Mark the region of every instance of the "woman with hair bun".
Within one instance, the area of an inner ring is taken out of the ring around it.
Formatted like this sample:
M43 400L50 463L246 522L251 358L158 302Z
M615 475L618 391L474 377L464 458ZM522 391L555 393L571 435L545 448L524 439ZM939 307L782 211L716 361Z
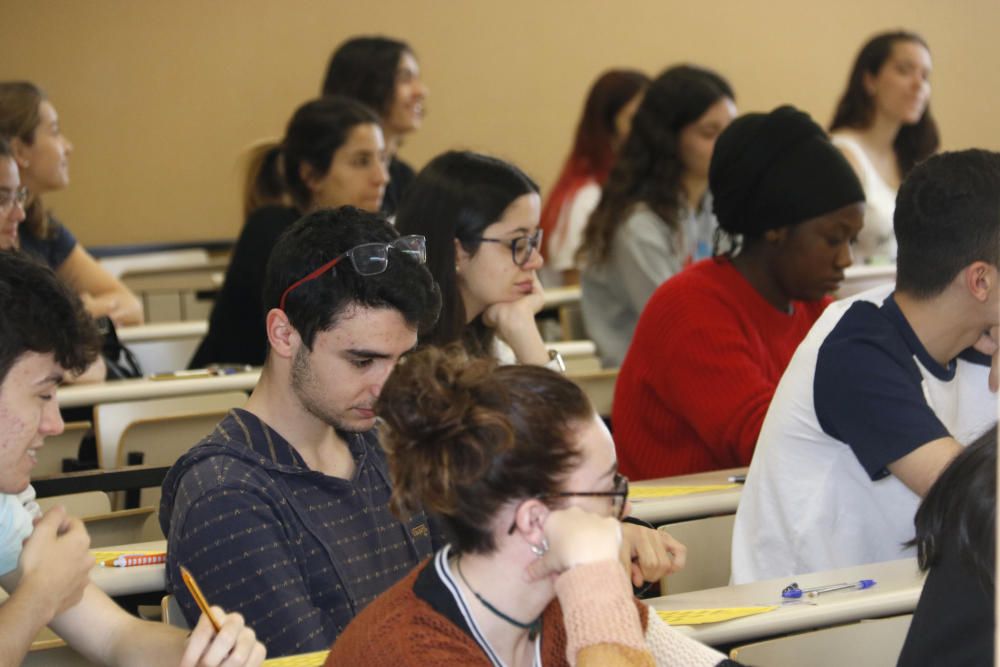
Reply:
M648 607L632 598L627 575L618 560L621 541L619 518L627 512L627 481L617 474L613 441L580 388L557 373L533 365L498 366L488 358L471 359L455 346L447 350L429 348L406 358L386 384L376 407L383 420L382 434L393 482L393 506L401 512L423 507L441 517L451 543L364 609L338 638L325 664L448 665L718 665L727 662L722 655L672 630Z
M852 168L809 115L785 105L767 114L748 114L734 121L718 138L708 174L719 224L733 249L726 254L701 261L665 283L656 291L642 314L617 381L612 414L623 473L642 479L748 465L773 393L793 353L838 288L851 259L851 245L861 229L865 195Z
M223 285L209 319L209 330L190 363L190 368L201 368L214 363L262 365L266 355L266 339L262 298L264 273L271 250L283 232L306 213L321 208L336 208L347 205L374 212L379 210L388 178L385 166L385 148L378 116L365 106L351 99L332 96L310 101L299 107L291 118L281 143L256 148L248 168L247 182L251 192L244 197L246 202L271 201L266 205L248 212L246 222L236 243ZM274 185L280 181L291 202L284 202Z
M841 150L856 172L865 190L867 202L864 225L855 250L856 259L862 263L895 262L896 250L893 223L896 193L900 184L913 167L937 151L939 144L938 129L929 107L930 91L931 56L926 42L916 33L897 31L875 35L862 47L851 70L846 89L837 106L830 128L833 143Z
M666 70L650 84L633 119L631 130L614 164L599 203L586 226L578 256L582 264L582 310L587 333L596 344L604 366L620 367L642 309L656 288L692 261L712 254L712 238L716 225L708 183L708 168L716 138L737 114L731 86L716 72L683 64Z
M607 179L616 155L629 133L633 117L649 84L649 78L644 73L629 69L613 69L603 73L590 88L575 135L572 150L541 212L541 224L546 240L542 250L549 266L544 281L551 279L556 284L578 284L579 276L575 259L587 221L600 199L601 188Z

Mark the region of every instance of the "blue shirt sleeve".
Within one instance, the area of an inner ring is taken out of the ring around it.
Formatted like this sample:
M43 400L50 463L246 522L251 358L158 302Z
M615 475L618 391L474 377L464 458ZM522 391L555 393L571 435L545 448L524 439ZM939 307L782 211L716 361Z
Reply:
M66 260L78 242L74 235L63 225L50 215L49 220L49 236L43 239L35 236L26 229L22 228L20 243L22 250L41 260L53 270L57 270Z
M876 480L888 475L887 466L932 440L948 436L948 431L935 414L924 395L923 378L904 341L895 332L892 325L879 315L875 304L857 303L849 310L821 346L818 353L814 381L814 405L819 424L825 433L849 446L871 479Z

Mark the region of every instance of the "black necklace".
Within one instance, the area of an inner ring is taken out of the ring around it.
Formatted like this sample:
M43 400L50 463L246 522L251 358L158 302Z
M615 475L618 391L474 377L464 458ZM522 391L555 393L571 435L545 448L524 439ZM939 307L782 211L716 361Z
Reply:
M532 641L541 633L542 617L540 614L536 619L528 623L521 622L504 613L491 604L481 595L475 590L471 586L465 577L461 569L460 560L460 555L456 560L456 568L461 579L478 600L491 612L503 620L521 629L529 631L528 638Z

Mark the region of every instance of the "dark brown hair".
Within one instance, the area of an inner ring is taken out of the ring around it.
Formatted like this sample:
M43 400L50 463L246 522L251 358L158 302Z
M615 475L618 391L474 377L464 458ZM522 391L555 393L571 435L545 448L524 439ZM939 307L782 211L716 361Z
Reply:
M499 366L490 358L470 358L460 345L443 348L427 348L404 359L386 383L375 409L383 421L382 440L387 453L393 484L392 510L403 513L422 508L443 518L453 543L460 551L487 553L495 548L492 525L498 511L508 502L559 492L565 477L580 460L571 437L572 426L593 416L593 408L580 388L560 374L542 367L529 365Z
M16 138L28 145L33 145L35 138L35 133L41 121L40 106L47 98L44 92L35 84L25 81L0 82L0 137L10 141ZM41 199L37 193L31 193L31 202L25 211L24 227L34 236L41 239L47 238L50 234L47 215Z
M243 200L245 216L263 205L284 203L284 195L288 196L300 211L305 212L311 207L312 192L300 173L302 164L309 165L320 178L329 171L334 155L346 142L354 127L366 124L378 125L380 121L376 113L355 99L339 96L327 96L309 101L299 106L288 123L282 143L264 143L253 148L249 155Z
M684 169L679 150L679 135L685 127L695 122L714 104L724 98L735 100L733 90L725 79L711 70L688 65L679 65L667 69L651 83L634 117L630 133L620 151L603 189L601 199L585 228L577 259L592 265L603 265L609 258L616 232L637 204L644 203L672 230L677 231L678 212L681 205L681 179Z
M865 89L864 80L865 73L875 77L892 54L893 46L898 42L911 42L919 44L929 51L927 43L917 34L904 31L896 31L876 35L863 46L854 63L848 81L847 87L840 100L829 128L831 132L842 128L865 129L871 125L874 115L874 101ZM938 129L928 104L918 123L901 127L893 143L893 147L901 178L905 178L913 167L937 151L940 143Z

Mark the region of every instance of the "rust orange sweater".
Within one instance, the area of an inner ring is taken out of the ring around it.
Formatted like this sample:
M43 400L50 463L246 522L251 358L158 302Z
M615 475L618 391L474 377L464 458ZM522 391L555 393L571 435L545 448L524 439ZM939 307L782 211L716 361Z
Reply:
M765 300L726 258L715 257L700 262L662 284L648 302L642 314L616 384L612 420L621 471L632 479L646 479L748 465L774 390L794 351L831 299L814 302L793 302L793 313L782 313Z

